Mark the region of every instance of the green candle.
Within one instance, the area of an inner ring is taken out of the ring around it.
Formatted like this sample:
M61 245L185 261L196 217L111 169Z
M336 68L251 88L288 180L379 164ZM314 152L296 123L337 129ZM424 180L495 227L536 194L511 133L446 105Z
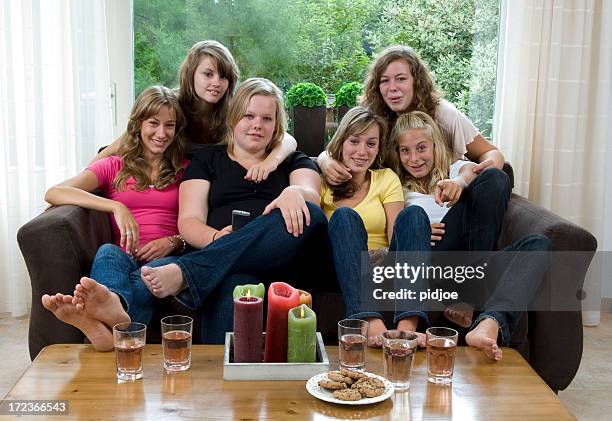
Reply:
M288 317L288 339L287 362L302 362L311 363L316 362L316 313L306 305L302 304L289 310Z
M263 283L260 283L256 285L252 284L240 285L236 286L233 291L233 300L241 296L247 296L247 291L250 290L250 295L258 297L264 299L265 293L265 287Z

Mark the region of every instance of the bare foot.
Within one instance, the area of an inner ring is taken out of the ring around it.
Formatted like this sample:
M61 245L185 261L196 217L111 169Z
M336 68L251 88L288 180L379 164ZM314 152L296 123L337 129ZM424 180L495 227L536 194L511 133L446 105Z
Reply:
M182 272L179 266L175 264L171 264L158 267L153 267L143 266L141 269L141 278L152 294L158 298L164 298L168 296L175 295L187 287L187 285L183 278Z
M475 347L483 351L488 358L495 361L498 361L502 359L502 351L497 344L497 337L499 329L498 323L494 319L486 318L481 320L477 326L466 335L466 341L468 345Z
M403 319L398 322L397 329L399 330L415 332L417 336L418 346L422 348L426 347L426 334L416 331L418 324L418 316L412 316Z
M58 319L75 327L82 331L92 344L97 351L109 351L113 349L113 339L111 331L101 321L92 319L76 308L71 302L73 297L71 296L58 293L50 296L46 294L42 296L41 300L44 307L53 313Z
M447 319L452 322L462 327L467 328L471 326L473 319L473 313L474 309L472 305L464 303L457 303L451 305L444 310L444 314Z
M102 322L111 328L116 324L131 321L130 317L124 309L118 295L112 292L105 286L88 277L82 277L79 284L75 286L75 295L72 301L76 308L83 311L85 315L91 318Z
M387 330L386 326L382 320L378 318L366 318L365 320L369 322L368 335L368 346L375 348L382 348L382 339L381 334Z

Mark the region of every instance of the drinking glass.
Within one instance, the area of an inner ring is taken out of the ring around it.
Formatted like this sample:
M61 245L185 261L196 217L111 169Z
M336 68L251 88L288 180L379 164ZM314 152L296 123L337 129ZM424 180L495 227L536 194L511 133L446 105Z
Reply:
M113 337L116 360L117 374L117 378L122 381L134 381L143 377L143 350L146 343L146 325L141 323L131 322L125 322L113 326Z
M413 359L417 349L417 335L413 332L398 330L388 330L382 334L384 373L385 377L392 383L397 390L404 390L410 388L410 378Z
M364 370L365 366L365 353L367 341L369 322L359 319L344 319L338 322L339 359L340 368Z
M161 321L162 344L163 348L164 368L169 371L184 371L189 369L191 364L191 351L192 339L193 319L187 316L175 315L164 317Z
M452 382L452 378L454 366L454 360L458 337L458 332L454 329L443 327L434 327L426 329L426 338L427 346L426 350L428 375L428 381L432 383L448 385Z

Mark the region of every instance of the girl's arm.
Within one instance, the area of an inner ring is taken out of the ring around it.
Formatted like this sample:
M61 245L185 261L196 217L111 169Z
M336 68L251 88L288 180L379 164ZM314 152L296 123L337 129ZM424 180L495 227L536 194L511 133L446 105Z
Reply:
M390 202L388 203L384 203L383 206L385 212L386 218L387 232L388 242L391 243L391 239L393 234L393 228L397 217L401 211L404 207L404 202Z
M317 162L324 176L326 181L329 185L336 186L341 184L351 179L352 177L348 168L341 163L330 156L327 150L323 150L317 158Z
M278 165L284 161L287 157L297 149L297 142L289 133L285 133L281 142L275 147L261 164L251 167L246 174L245 179L258 182L266 180L269 174L277 169Z
M45 195L45 201L53 205L61 205L70 204L79 206L85 208L109 213L113 214L121 235L120 240L120 246L126 250L130 254L134 253L138 246L139 228L137 223L126 206L119 202L92 194L91 192L95 190L99 185L97 176L90 170L86 169L78 175L50 188Z
M96 155L90 164L103 158L110 157L108 156L118 155L119 150L121 145L121 137L120 137L116 139L113 142L105 148Z
M192 246L198 248L202 248L206 246L222 236L231 232L231 227L226 227L221 230L217 230L207 225L208 207L208 202L211 183L207 180L201 179L192 179L181 182L179 189L179 211L178 224L179 232L184 239Z
M470 144L467 145L467 151L466 156L471 160L479 163L478 165L474 166L472 170L477 174L489 168L495 168L502 169L505 161L503 154L498 150L496 146L492 144L479 133Z
M303 233L304 220L307 226L310 225L310 214L305 201L308 201L314 204L319 204L320 200L321 183L319 174L313 170L304 168L294 170L290 174L290 185L283 190L280 195L267 206L264 210L263 215L270 213L273 209L279 208L285 221L287 231L296 237Z

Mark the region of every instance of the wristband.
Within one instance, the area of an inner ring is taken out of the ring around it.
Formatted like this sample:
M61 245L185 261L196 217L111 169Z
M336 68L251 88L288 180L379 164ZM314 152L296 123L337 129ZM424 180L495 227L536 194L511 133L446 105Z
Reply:
M179 240L179 245L182 245L181 249L177 252L180 254L183 253L186 249L186 242L183 237L177 234L178 235L174 235L170 238L174 238L178 240ZM169 242L170 240L173 244L174 246L174 242L172 242L169 238ZM166 238L168 238L167 236Z

